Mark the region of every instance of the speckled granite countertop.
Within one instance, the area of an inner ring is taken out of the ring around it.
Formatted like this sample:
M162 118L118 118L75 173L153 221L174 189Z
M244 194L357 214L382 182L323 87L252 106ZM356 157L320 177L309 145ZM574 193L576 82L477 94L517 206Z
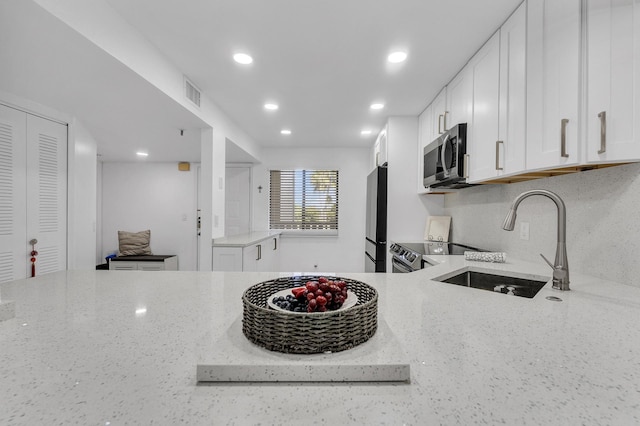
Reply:
M621 425L640 424L640 289L572 273L571 292L554 291L548 283L533 300L435 282L430 279L463 267L549 276L547 265L512 261L501 265L466 261L460 256L449 256L439 265L410 274L339 274L369 283L379 290L379 315L404 348L411 367L410 383L305 384L277 383L196 384L195 370L203 351L210 350L212 339L230 329L241 311L241 294L248 286L274 277L268 273L77 271L62 272L0 285L0 299L15 301L15 318L0 322L0 424L113 424L399 424L415 425L436 424L608 424ZM562 302L547 301L549 294L563 298Z
M264 240L282 234L278 231L256 231L250 233L212 239L212 247L246 247Z

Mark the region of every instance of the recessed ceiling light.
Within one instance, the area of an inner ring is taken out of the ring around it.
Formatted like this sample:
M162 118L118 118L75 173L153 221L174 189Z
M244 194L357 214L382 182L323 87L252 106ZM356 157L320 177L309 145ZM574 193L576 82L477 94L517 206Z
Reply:
M407 57L407 53L402 51L398 51L391 53L388 57L388 61L392 63L399 63L405 61Z
M279 108L277 104L271 103L266 103L264 106L265 109L270 110L277 110Z
M370 109L375 110L379 110L384 108L384 104L380 103L374 103L370 105Z
M147 157L149 154L145 152L137 152L136 155L142 157Z
M361 135L369 135L373 132L370 130L363 130L359 133L361 133Z
M250 64L253 62L253 58L249 55L245 53L237 53L233 55L233 58L237 63L245 65Z
M287 129L282 129L280 133L284 135L290 135L292 133L291 130Z

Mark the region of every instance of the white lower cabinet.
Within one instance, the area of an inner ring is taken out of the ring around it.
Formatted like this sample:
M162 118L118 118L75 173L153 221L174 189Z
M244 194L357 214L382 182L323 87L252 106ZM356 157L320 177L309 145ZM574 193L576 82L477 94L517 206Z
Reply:
M109 263L109 270L127 271L131 271L135 270L140 271L178 271L178 256L154 256L156 257L149 260L111 260Z
M278 272L280 268L280 235L273 235L256 242L252 242L245 245L239 244L232 246L213 246L213 271L225 271Z

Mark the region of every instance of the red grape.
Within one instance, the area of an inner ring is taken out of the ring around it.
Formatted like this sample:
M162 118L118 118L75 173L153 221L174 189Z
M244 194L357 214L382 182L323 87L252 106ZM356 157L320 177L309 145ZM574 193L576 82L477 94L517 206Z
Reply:
M327 304L327 300L326 297L322 296L317 296L316 299L315 299L318 305L323 306Z

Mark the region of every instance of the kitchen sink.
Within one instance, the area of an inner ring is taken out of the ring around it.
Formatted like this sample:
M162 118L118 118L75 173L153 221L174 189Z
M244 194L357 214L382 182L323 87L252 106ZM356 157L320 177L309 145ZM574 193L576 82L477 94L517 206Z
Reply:
M544 281L540 280L521 278L499 275L488 273L467 270L463 272L444 279L440 279L450 274L434 279L435 280L441 282L480 289L487 290L504 294L532 298L537 294L539 290L547 284L548 280Z

